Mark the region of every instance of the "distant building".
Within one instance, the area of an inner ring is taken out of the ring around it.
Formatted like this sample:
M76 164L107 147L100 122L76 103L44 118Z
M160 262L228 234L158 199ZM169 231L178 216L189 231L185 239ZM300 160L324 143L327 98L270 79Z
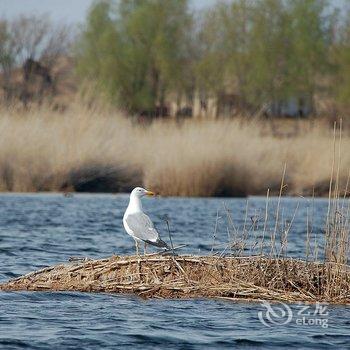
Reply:
M243 103L237 94L229 93L224 93L216 97L211 96L209 97L204 97L197 94L195 97L193 104L193 115L196 117L207 117L211 118L220 117L233 117L240 114L245 111L251 111L251 113L256 113L256 109L251 106L244 104ZM314 111L312 99L304 97L298 98L291 98L284 100L268 103L261 107L261 112L268 116L279 117L306 117Z
M188 117L201 118L211 118L224 117L228 118L245 115L264 115L274 117L306 117L315 111L312 98L303 97L295 98L291 98L284 100L263 104L259 107L245 103L239 95L227 89L227 91L217 95L204 93L197 91L192 95L187 95L169 94L165 101L164 108L151 111L143 115L150 117L163 117L184 118Z
M265 111L267 115L279 117L306 117L313 112L313 106L312 99L303 97L296 98L290 98L285 100L279 101L274 102L267 105L266 111Z

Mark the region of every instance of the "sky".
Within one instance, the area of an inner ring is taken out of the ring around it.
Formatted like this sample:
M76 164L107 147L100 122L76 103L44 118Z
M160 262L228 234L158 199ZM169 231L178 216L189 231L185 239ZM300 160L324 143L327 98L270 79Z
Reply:
M74 23L82 23L86 15L87 11L93 0L0 0L0 18L13 18L21 14L29 15L34 14L48 14L54 21L62 21L73 24ZM216 0L191 0L193 8L203 8L216 3ZM350 1L350 0L329 0L335 6L341 6Z
M50 14L51 19L59 21L63 20L70 23L82 23L93 0L0 0L0 17L11 18L15 17L21 14ZM216 0L191 0L193 8L202 8L216 3Z

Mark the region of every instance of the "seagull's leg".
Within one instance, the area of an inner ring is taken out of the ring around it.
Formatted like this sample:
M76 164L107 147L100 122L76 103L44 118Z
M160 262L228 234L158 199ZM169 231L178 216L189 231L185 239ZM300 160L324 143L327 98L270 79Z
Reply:
M135 239L136 250L137 258L137 268L138 280L141 281L141 263L139 251L139 242Z
M139 245L137 240L135 240L136 251L136 255L139 256Z
M147 248L147 244L148 243L144 242L144 255L146 255L147 251L146 253Z

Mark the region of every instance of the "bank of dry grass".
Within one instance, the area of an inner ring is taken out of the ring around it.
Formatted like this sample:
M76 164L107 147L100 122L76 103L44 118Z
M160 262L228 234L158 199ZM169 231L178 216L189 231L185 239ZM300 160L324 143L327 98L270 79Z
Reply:
M350 269L344 265L337 267L331 264L307 263L301 260L291 259L274 259L262 256L237 257L193 256L179 256L175 257L157 256L132 256L124 257L114 256L106 259L94 260L87 259L83 262L64 264L51 267L23 276L0 285L0 290L9 291L27 290L34 291L75 291L88 292L131 293L148 298L186 298L201 297L256 301L261 300L268 300L290 302L321 302L345 304L350 304L349 292L350 288ZM337 270L337 284L330 276Z
M27 111L2 110L0 117L0 191L124 191L135 185L143 184L165 195L201 196L263 194L268 187L272 191L278 191L283 165L287 164L286 187L285 192L292 194L310 194L315 189L316 194L327 194L333 154L332 139L332 130L323 124L312 127L307 122L296 136L285 138L274 137L265 121L222 120L186 121L182 123L156 121L150 125L142 127L116 112L95 108L85 108L80 104L74 104L64 112L56 112L44 107ZM343 136L339 186L344 186L350 167L350 137Z

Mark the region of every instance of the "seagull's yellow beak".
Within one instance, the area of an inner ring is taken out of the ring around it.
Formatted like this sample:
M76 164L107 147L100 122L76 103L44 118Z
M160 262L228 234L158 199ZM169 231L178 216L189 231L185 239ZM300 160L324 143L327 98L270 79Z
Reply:
M155 193L151 191L147 191L146 194L148 196L155 196Z

